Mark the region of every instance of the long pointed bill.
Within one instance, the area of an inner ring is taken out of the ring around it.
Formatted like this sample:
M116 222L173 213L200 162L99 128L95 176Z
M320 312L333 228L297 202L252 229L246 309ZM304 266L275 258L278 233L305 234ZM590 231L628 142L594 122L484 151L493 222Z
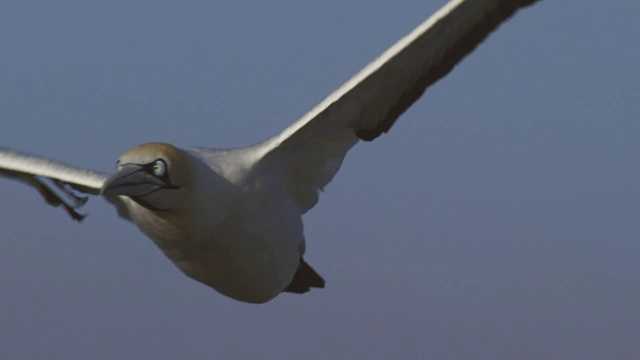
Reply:
M167 187L166 183L147 172L143 166L129 164L122 167L122 169L108 179L104 184L101 190L101 194L107 196L114 196L119 195L133 197L142 197L161 188Z

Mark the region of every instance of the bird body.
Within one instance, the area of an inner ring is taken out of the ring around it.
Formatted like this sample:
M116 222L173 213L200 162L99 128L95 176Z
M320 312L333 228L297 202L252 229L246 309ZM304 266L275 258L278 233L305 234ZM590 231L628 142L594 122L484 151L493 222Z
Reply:
M135 147L122 155L118 164L149 164L160 158L166 161L171 184L176 184L177 189L165 189L140 197L121 196L131 219L163 252L182 272L230 297L249 302L262 303L275 297L292 282L304 251L304 239L301 215L275 173L251 173L250 161L242 150L219 150L202 148L183 150L168 144L150 143ZM120 193L126 185L119 184L111 189L107 181L102 194ZM127 190L147 192L145 187ZM137 183L128 186L142 186ZM182 168L175 169L175 164Z
M427 88L445 75L505 20L519 10L537 0L451 0L432 16L382 54L301 118L276 136L250 147L226 150L203 148L182 149L166 143L146 143L128 150L118 160L116 173L112 175L75 167L64 163L7 149L0 148L0 175L21 181L37 189L49 204L62 207L77 221L85 216L75 211L87 201L74 191L102 196L116 207L120 216L135 223L164 253L186 275L234 299L252 303L263 303L283 292L303 293L314 287L324 288L324 280L303 260L305 241L301 216L317 204L320 192L334 177L349 150L361 140L370 141L387 132L399 117Z

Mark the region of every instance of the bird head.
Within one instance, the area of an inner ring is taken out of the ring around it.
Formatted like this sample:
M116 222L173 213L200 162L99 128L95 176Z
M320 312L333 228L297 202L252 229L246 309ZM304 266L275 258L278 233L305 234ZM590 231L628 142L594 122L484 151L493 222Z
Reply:
M125 152L117 161L117 172L105 181L100 193L105 196L127 196L140 205L152 211L169 211L179 209L184 201L185 193L193 184L193 171L191 158L185 151L166 143L147 143L132 148Z

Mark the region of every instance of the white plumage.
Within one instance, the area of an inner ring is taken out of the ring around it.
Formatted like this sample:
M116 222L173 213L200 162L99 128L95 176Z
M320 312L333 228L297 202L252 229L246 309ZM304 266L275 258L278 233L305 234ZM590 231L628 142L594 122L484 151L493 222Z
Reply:
M452 0L427 20L395 44L291 126L269 140L250 147L230 150L202 148L181 149L169 144L151 143L137 146L123 154L118 161L118 172L112 176L0 147L0 174L23 181L39 190L50 205L62 206L78 221L84 217L76 211L87 200L75 194L73 190L92 195L101 195L116 206L121 216L132 221L187 275L237 300L255 303L266 302L284 291L303 293L314 287L324 287L324 281L303 259L305 243L301 216L317 203L319 191L330 182L338 170L348 150L360 140L369 141L388 131L396 120L428 87L446 74L500 24L519 9L537 0Z

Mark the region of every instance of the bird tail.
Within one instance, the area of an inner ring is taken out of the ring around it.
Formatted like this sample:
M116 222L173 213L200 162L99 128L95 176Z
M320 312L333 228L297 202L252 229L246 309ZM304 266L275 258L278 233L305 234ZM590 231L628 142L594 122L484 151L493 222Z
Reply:
M285 288L284 292L296 293L300 294L308 292L312 288L324 288L325 282L323 278L308 264L302 259L301 260L299 266L294 276L292 281L287 288Z

